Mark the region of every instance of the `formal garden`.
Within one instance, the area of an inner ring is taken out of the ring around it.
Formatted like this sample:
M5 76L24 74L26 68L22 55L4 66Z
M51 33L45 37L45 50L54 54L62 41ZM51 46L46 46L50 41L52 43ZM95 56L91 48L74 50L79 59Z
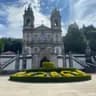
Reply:
M53 83L54 82L73 82L82 81L91 80L91 76L88 74L80 70L73 68L64 68L66 69L62 68L56 68L54 63L52 62L43 62L43 64L42 68L36 69L24 70L11 75L9 79L9 80L13 81L28 82L40 82L38 83L43 82L48 82L46 83L51 82Z

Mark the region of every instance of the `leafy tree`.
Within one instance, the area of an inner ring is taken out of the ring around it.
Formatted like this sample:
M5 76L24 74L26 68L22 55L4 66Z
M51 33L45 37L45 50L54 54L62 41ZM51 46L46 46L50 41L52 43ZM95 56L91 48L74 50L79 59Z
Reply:
M3 52L4 48L4 43L2 39L0 39L0 53Z
M84 33L86 37L89 42L90 46L93 51L96 51L96 28L92 25L86 27L84 26L82 29L82 30Z
M0 40L0 41L4 41L2 42L3 46L1 46L1 49L3 49L3 52L10 51L12 51L16 53L19 51L20 54L22 51L22 40L20 39L7 38L3 38L1 39ZM0 43L0 45L1 45L1 44Z
M83 39L82 34L77 24L75 23L73 24L71 24L68 29L68 31L65 37L64 38L65 52L73 51L71 52L75 53L83 53L85 50L85 44Z

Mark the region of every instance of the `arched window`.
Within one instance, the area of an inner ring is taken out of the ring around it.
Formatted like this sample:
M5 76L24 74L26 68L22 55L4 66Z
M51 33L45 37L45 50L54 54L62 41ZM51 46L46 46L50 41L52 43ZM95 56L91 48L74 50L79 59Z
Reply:
M59 47L55 47L55 53L59 55L61 54L61 48Z
M29 18L26 20L26 25L29 25L30 27L31 23L31 22Z
M50 47L47 48L48 52L52 53L50 52L52 52L52 48Z
M26 54L31 54L31 47L25 47Z
M58 47L55 47L55 53L58 54L59 52Z
M54 25L57 26L58 26L58 22L56 18L54 21Z
M39 48L37 47L36 48L35 46L34 51L36 54L39 50Z

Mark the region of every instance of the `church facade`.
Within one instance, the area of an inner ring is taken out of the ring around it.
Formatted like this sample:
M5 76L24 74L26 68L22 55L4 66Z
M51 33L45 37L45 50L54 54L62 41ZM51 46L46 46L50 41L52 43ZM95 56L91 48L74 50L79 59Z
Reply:
M23 52L27 52L25 53L32 55L32 68L37 68L41 67L40 63L45 57L50 61L54 62L55 63L57 67L64 67L64 47L63 39L61 33L62 35L61 24L61 18L59 10L58 10L55 8L52 12L50 18L50 22L51 26L50 28L46 26L43 24L38 27L34 27L34 14L32 8L29 6L25 11L23 17L24 22L23 27ZM61 63L58 63L58 58L62 58ZM62 55L63 57L61 57Z

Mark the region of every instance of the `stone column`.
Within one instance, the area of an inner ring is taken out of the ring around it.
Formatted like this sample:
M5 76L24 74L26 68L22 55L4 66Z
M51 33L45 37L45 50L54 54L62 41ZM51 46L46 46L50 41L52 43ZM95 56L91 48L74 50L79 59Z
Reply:
M72 54L73 53L69 52L69 68L73 68L73 65Z
M31 59L31 70L33 67L33 54L31 54L32 58Z
M66 68L67 67L66 62L66 57L64 47L62 51L63 55L62 53L63 57L62 55L63 63L63 67Z
M62 54L61 56L57 56L58 62L58 67L62 68L63 66L65 69L64 62L64 58Z
M85 55L86 63L89 63L87 62L91 63L92 62L91 59L91 49L89 45L89 42L87 42L86 50L85 51Z
M19 57L19 53L17 53L16 57L15 68L16 71L19 71L19 66L20 62Z
M22 56L22 70L25 70L27 66L26 63L27 65L26 56L26 52L24 52Z
M63 67L66 68L67 67L66 62L66 55L64 53L62 60L63 58Z

